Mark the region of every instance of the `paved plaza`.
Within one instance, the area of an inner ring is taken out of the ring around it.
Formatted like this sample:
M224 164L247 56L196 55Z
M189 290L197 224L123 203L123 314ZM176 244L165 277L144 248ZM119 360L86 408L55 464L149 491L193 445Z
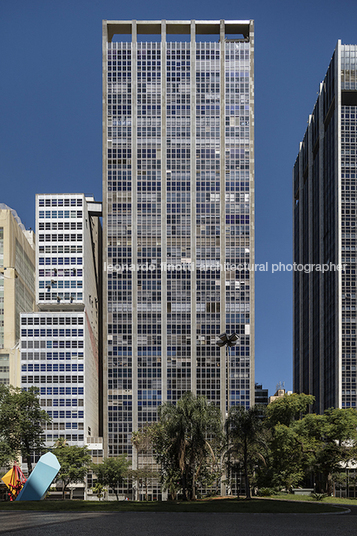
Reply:
M287 534L291 536L313 536L318 535L325 536L337 534L341 536L355 536L357 532L357 508L353 508L350 513L338 514L286 514L192 513L142 513L138 512L108 513L101 512L91 513L80 513L22 512L0 512L0 535L33 536L83 536L108 534L112 535L151 536L230 536L238 535L251 536L275 536L279 534Z

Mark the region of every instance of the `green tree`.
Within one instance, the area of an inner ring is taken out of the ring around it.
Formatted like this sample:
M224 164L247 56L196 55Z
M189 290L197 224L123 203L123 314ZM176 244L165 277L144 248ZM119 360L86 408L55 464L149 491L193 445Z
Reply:
M138 469L130 471L129 476L137 482L139 493L143 488L145 491L145 501L149 500L148 499L148 487L151 480L159 478L160 474L153 468L149 466L145 466Z
M313 454L310 443L300 429L301 420L309 411L315 399L312 395L298 394L294 393L290 395L287 394L277 399L267 406L265 423L266 428L268 451L266 458L266 466L259 466L258 479L259 484L265 486L289 489L301 483L310 467L312 462Z
M103 498L104 494L107 490L106 489L103 485L98 482L96 482L92 489L93 493L98 497L99 501Z
M0 439L0 467L7 468L12 463L16 462L17 458L16 453L11 450L6 440Z
M278 424L282 424L288 426L295 420L299 420L308 412L310 407L314 402L315 398L311 395L301 394L293 393L295 394L285 394L284 396L277 399L268 405L266 409L267 420L268 424L272 427Z
M10 386L0 385L0 434L1 440L7 445L6 449L8 460L13 459L20 453L23 459L27 463L29 475L32 471L32 455L41 453L44 448L44 433L43 428L50 419L46 411L41 410L37 388L31 387L26 391Z
M163 491L167 491L168 493L169 500L176 500L177 494L182 488L181 483L180 474L179 470L173 468L169 468L166 472L165 477L163 480Z
M218 407L209 403L204 396L195 397L191 392L187 392L176 404L166 403L159 407L159 423L152 429L152 437L156 461L161 465L163 473L163 484L165 485L166 476L171 476L177 472L180 476L182 491L185 500L196 497L196 488L207 467L211 467L213 472L217 473L216 453L221 444L222 434L222 428L221 415Z
M305 453L303 449L302 439L300 435L293 425L287 426L284 424L277 424L274 428L268 443L267 470L262 469L262 473L265 474L265 484L269 487L285 488L286 490L290 490L300 484L305 475L305 469L309 464Z
M104 459L102 463L93 465L92 468L93 472L96 474L98 482L103 485L107 485L115 493L117 501L119 501L118 487L128 475L128 470L131 462L127 459L126 455L121 455L121 456L109 458Z
M12 450L6 437L4 426L2 423L2 414L4 410L3 404L7 397L8 389L5 385L1 384L0 387L0 467L7 468L11 462L15 462L17 458L17 452Z
M314 454L312 465L321 491L331 495L332 491L332 474L343 470L348 462L356 461L357 455L357 411L351 408L341 409L327 409L323 415L317 415L311 414L304 417L299 424L299 431L305 443L305 449L309 444L309 448Z
M147 424L140 430L132 432L131 442L135 447L137 455L137 466L139 469L139 454L142 453L148 454L152 447L152 436L151 427Z
M263 455L266 449L266 444L264 434L264 426L262 418L262 408L258 406L254 406L248 409L243 406L232 406L230 409L227 422L228 438L228 449L227 454L241 460L244 474L246 495L247 500L251 498L251 479L254 468L258 461L263 461L265 464L265 459Z
M136 469L130 472L132 479L136 480L138 494L143 485L145 488L145 500L147 500L148 492L148 484L150 480L159 477L159 473L152 467L148 466L147 462L140 468L140 454L144 454L147 459L151 457L152 459L152 427L146 423L142 429L132 432L131 442L135 446L136 454Z
M91 456L87 446L81 447L74 445L70 446L63 441L59 440L51 450L58 460L61 466L61 467L55 481L62 481L62 498L65 499L65 493L70 483L75 483L84 482L87 473L91 466Z
M347 463L356 459L357 453L357 412L353 409L327 409L323 415L307 413L309 406L313 401L311 396L303 395L289 395L284 399L280 399L268 406L267 411L270 430L269 453L267 460L267 472L261 476L261 482L266 483L268 479L274 486L290 488L297 485L314 474L314 478L318 491L331 494L333 481L332 474L342 472Z

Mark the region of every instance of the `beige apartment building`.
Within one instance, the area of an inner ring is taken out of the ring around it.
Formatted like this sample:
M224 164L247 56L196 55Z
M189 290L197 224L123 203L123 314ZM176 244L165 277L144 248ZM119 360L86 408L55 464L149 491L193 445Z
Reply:
M26 230L15 210L0 202L0 384L9 384L20 387L20 313L34 311L35 301L35 246L34 231Z

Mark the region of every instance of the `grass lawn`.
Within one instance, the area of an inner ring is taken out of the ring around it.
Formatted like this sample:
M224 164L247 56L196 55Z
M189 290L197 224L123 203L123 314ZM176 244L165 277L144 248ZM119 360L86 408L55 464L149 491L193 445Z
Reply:
M338 497L326 496L318 503L322 504L331 503L338 505L353 506L357 506L357 499L339 498ZM317 502L309 495L302 495L281 493L268 498L272 499L283 500L302 501Z
M318 502L297 502L288 500L253 498L252 500L236 499L209 499L190 502L162 502L102 501L98 502L73 500L59 501L43 501L5 502L0 502L0 511L8 510L15 511L22 510L45 511L78 511L133 512L177 512L228 513L319 513L344 511L344 507L340 508ZM304 499L300 496L300 501Z

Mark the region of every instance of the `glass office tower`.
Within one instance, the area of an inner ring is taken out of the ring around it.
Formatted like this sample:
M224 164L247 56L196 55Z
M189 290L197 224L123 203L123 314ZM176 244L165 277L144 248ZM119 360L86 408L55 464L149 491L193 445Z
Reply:
M254 261L254 21L222 21L103 21L103 104L104 346L104 430L107 455L131 454L131 432L157 419L157 406L167 401L174 403L187 391L206 396L226 414L228 405L241 404L247 407L254 402ZM239 335L239 344L229 349L216 346L217 336L223 333Z
M317 101L308 122L308 126L294 168L293 178L294 198L294 262L311 265L310 273L295 271L294 276L294 391L312 394L316 397L315 411L322 413L326 409L332 407L356 407L356 194L356 158L357 142L356 138L357 96L357 45L343 45L338 41L324 80L321 84Z

